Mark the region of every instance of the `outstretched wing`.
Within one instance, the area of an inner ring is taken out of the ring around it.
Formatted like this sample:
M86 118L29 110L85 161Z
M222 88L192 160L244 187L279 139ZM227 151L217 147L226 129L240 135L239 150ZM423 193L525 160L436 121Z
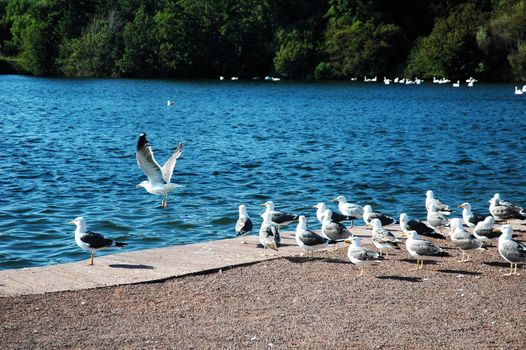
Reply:
M142 133L139 138L137 143L137 147L136 154L137 162L139 166L147 176L151 184L164 184L165 182L163 177L163 173L160 166L155 159L150 145L146 137L146 133Z
M168 183L170 183L174 168L175 168L176 162L177 160L180 156L182 152L183 148L183 144L181 141L178 146L176 150L172 155L165 163L162 167L162 172L164 180Z

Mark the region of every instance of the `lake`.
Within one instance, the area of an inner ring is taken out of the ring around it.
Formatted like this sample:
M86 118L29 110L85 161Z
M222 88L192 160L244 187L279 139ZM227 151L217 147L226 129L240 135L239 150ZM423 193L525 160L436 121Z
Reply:
M473 88L426 83L411 86L355 83L315 83L252 81L194 81L32 78L20 76L0 76L0 269L45 265L87 259L90 254L77 247L74 241L74 226L66 224L77 216L85 216L89 229L128 243L127 251L233 237L238 205L245 204L258 229L263 208L259 205L271 198L279 209L309 215L310 228L317 229L314 205L343 194L350 200L397 217L402 212L425 220L425 191L431 188L437 197L453 206L470 201L477 212L488 213L487 202L496 191L506 199L526 205L526 96L514 96L513 85L476 84ZM185 144L183 155L178 161L172 181L184 186L171 193L166 210L161 208L161 198L134 187L146 178L136 164L135 147L140 132L146 132L159 162L164 163L182 140ZM116 248L96 254L115 253ZM167 100L175 100L174 106L167 106Z

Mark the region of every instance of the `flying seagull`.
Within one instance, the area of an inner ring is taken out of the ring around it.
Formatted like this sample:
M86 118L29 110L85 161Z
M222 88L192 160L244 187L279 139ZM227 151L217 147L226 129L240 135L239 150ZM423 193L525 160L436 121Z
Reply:
M75 236L75 241L77 245L84 250L91 249L91 255L90 260L87 264L88 267L94 265L94 251L97 250L112 247L122 247L127 245L127 243L118 242L111 239L107 238L100 234L95 232L87 231L86 222L83 217L79 217L68 223L76 225Z
M434 197L434 194L432 190L428 190L426 193L426 199L425 204L427 211L431 211L431 205L435 205L436 211L444 215L450 215L453 210L447 205L443 203L438 199Z
M159 195L163 195L162 207L166 209L168 195L171 191L181 186L170 182L176 163L182 152L183 147L183 143L179 143L175 151L162 167L159 164L154 157L152 149L146 137L146 133L142 133L139 138L137 143L136 158L139 166L148 177L148 181L143 181L135 187L144 187L148 193Z
M458 206L459 208L463 208L462 212L462 216L464 224L466 224L468 227L473 228L477 225L477 223L482 221L486 218L485 217L481 215L473 213L471 208L471 204L467 202L463 203Z
M347 254L350 261L354 264L359 267L361 271L358 276L362 276L364 271L364 266L378 262L385 258L380 254L371 250L365 248L361 246L361 238L355 236L347 239L343 242L350 243L352 244L349 246Z
M498 241L498 249L500 256L510 263L510 272L506 275L518 275L517 270L517 265L520 263L526 263L526 245L523 243L512 239L512 226L508 224L504 225L500 229L502 233Z
M329 244L334 244L344 240L331 240L325 237L323 237L314 232L307 229L307 221L305 216L301 215L299 218L299 222L297 226L296 231L295 238L298 245L305 253L311 252L312 253L317 250L326 249Z
M246 244L247 242L246 235L251 232L253 228L253 224L250 218L247 213L246 208L247 207L243 204L239 206L239 217L236 224L235 229L237 236L242 235L243 239L243 243Z
M379 219L382 225L384 226L396 223L395 219L389 216L382 213L377 212L373 212L372 207L369 205L365 205L363 208L363 219L366 224L366 225L370 225L372 220L375 219Z
M270 213L270 218L271 222L275 224L278 230L283 226L285 226L295 221L297 221L299 216L297 214L293 214L280 211L274 210L275 207L273 201L268 201L260 205L266 207L265 213Z
M426 225L424 222L412 219L409 219L406 213L400 213L400 226L402 231L406 234L410 231L416 231L418 235L422 235L439 239L445 239L444 235L439 234L432 228Z

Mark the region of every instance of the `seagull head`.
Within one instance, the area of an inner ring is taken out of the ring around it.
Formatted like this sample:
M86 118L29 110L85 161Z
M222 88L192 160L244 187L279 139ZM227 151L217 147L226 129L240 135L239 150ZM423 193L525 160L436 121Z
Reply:
M268 201L260 205L266 207L267 207L267 209L271 211L274 210L274 205L273 201Z
M137 187L135 188L145 188L149 182L147 181L143 181L135 186Z
M432 199L434 198L434 194L432 190L427 190L426 195L427 198Z
M331 200L334 202L346 202L346 200L345 196L341 195Z
M382 224L380 220L376 218L372 220L371 221L370 223L373 229L378 229L382 227Z
M307 226L307 217L303 215L300 215L298 219L297 231L300 230L306 230Z
M246 206L242 204L239 207L239 212L240 216L247 216Z
M452 218L450 221L450 225L451 231L459 230L463 229L462 223L460 218Z
M332 211L330 209L326 209L325 211L324 209L323 216L323 221L330 221L332 216Z
M463 203L457 206L460 208L462 208L468 210L468 211L471 210L471 206L470 203L466 202Z
M406 234L408 238L409 239L418 239L419 237L416 231L412 230L414 231L410 231Z
M71 224L78 226L77 227L85 230L86 224L86 222L84 218L82 217L78 217L68 223Z
M357 246L361 246L361 238L359 237L353 236L344 240L344 243L353 244L351 245Z
M372 207L370 205L366 205L363 207L364 215L368 215L368 214L372 213Z
M314 208L319 209L323 212L324 210L325 212L326 206L324 202L320 202L314 206L312 207Z
M401 213L400 216L400 223L407 223L408 221L408 217L406 213Z
M502 233L500 237L499 236L499 240L503 239L508 240L512 239L512 235L513 231L512 227L510 224L506 224L501 226L499 231Z

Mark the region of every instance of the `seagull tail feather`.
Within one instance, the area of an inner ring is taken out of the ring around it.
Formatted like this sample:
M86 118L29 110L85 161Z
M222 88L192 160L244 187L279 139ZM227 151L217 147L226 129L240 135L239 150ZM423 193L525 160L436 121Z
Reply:
M115 247L123 247L128 245L128 243L119 242L115 241L114 244Z

